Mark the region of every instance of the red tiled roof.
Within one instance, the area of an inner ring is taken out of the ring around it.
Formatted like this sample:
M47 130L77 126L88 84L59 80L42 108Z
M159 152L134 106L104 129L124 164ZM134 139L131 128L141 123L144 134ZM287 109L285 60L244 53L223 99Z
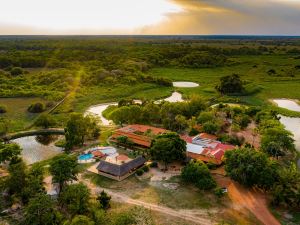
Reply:
M181 139L188 143L192 143L193 137L192 137L188 135L181 135Z
M199 136L202 138L214 140L217 140L217 136L205 133L201 133Z
M103 157L104 155L102 152L98 151L94 151L92 152L93 156L98 157Z
M216 147L215 149L221 149L225 151L229 150L233 150L235 147L236 146L225 144L219 143Z
M152 127L152 126L133 124L135 125L129 125L120 129L116 130L112 136L112 138L116 138L122 136L127 136L130 140L136 144L146 147L150 147L151 145L152 138L143 134L144 133L150 130L151 130L152 134L157 135L168 132L168 130L160 128ZM136 133L136 132L140 132L141 134Z
M132 124L134 125L129 125L125 127L118 129L121 131L128 133L140 132L143 133L148 132L146 131L151 130L152 133L156 135L168 132L168 130L161 128L154 127L146 125Z
M122 155L119 155L115 158L120 161L125 161L129 159L130 158L126 155L120 154Z

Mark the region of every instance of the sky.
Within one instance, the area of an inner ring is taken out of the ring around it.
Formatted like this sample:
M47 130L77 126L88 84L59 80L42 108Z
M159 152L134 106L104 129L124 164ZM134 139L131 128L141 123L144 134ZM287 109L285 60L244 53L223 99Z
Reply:
M51 34L56 35L73 34L90 35L113 34L128 34L195 35L211 35L215 34L232 35L300 35L300 0L1 0L0 15L0 35L22 35L39 34L46 35Z

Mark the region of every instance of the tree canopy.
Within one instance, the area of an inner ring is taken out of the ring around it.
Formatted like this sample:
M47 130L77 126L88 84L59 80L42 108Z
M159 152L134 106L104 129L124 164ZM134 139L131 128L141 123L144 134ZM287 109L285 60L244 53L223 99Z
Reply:
M243 83L239 75L235 74L232 75L223 77L220 79L220 83L217 87L216 85L216 90L220 92L222 94L230 94L241 93L245 90L244 89Z
M270 189L277 180L278 179L277 175L278 165L276 161L269 159L265 153L249 148L242 148L232 151L227 151L225 154L225 170L228 175L234 180L244 185L249 187L256 186L262 188L266 190Z
M76 156L72 156L64 154L54 157L51 162L49 170L52 176L53 176L52 181L58 183L60 187L61 191L68 181L77 180L78 166L77 160Z
M190 161L182 170L181 175L182 179L186 182L195 184L198 188L204 190L208 190L216 187L216 183L211 175L209 170L207 166L201 161Z
M18 158L21 153L22 149L21 148L18 144L14 143L5 144L5 143L0 142L0 163L7 161L10 161L15 159Z
M35 197L31 199L30 200L26 208L25 209L25 224L38 225L57 225L61 224L62 215L61 217L61 215L55 207L53 200L48 195L44 194L40 194Z
M86 116L81 115L83 114L78 113L74 113L72 114L71 114L69 119L65 128L66 148L67 150L71 150L74 146L80 146L84 144L85 138L96 138L100 135L100 131L99 122L97 118L90 115Z
M167 133L165 134L159 135L152 141L150 151L150 155L151 155L153 159L161 161L165 163L166 168L167 170L167 164L177 160L181 161L185 159L186 155L186 145L185 141L181 139L179 135L175 133Z
M64 188L60 194L59 199L60 204L64 207L73 215L86 213L88 211L90 195L90 192L87 186L82 183L78 183L80 184L72 184L68 185Z

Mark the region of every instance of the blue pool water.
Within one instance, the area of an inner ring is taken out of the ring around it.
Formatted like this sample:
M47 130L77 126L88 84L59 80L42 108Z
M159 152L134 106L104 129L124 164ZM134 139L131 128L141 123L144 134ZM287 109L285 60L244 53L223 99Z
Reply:
M77 158L80 160L88 160L92 158L93 158L93 154L85 154L81 155Z

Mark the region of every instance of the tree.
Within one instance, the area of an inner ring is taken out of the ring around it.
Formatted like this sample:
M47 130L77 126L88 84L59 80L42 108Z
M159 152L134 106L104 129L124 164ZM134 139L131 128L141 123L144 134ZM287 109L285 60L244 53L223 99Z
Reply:
M68 222L63 225L95 225L95 222L88 217L83 215L76 215L72 220L71 222Z
M7 161L11 161L18 158L21 153L22 149L21 148L18 144L13 143L7 144L0 142L0 165L3 162Z
M61 215L55 208L53 200L48 195L44 194L38 194L37 196L31 199L25 209L25 224L36 225L57 225L61 224Z
M98 201L100 205L100 209L101 208L105 210L108 210L106 209L110 208L110 204L111 196L110 196L103 190L97 198Z
M61 191L66 183L66 182L74 180L77 180L78 167L77 159L75 156L71 156L64 154L54 157L50 164L50 172L53 177L53 179L52 177L53 182L58 183Z
M293 138L291 137L292 135L291 133L280 127L276 127L278 128L269 128L264 130L263 133L261 141L261 147L263 151L274 157L277 157L285 154L289 152L293 152L295 151L295 147Z
M277 180L277 173L278 165L276 161L270 160L266 154L257 150L249 148L241 148L233 151L227 151L225 154L225 170L228 175L234 180L244 185L249 187L256 186L265 190L269 190Z
M46 109L46 107L44 103L38 102L33 104L32 104L28 107L27 111L28 109L28 112L35 113L40 113L45 111Z
M186 156L186 145L185 141L180 138L180 136L176 133L168 133L157 136L153 141L152 140L150 151L150 155L151 155L153 159L162 161L165 165L165 169L167 169L167 164L172 162L176 160L184 160Z
M295 164L290 165L292 166L285 168L284 166L283 168L279 170L279 178L278 180L274 185L272 189L272 203L276 205L282 205L291 208L300 209L300 173Z
M9 175L7 183L8 185L8 189L10 194L14 194L21 195L22 191L26 184L26 171L27 167L25 163L21 160L19 162L12 164L10 164L8 170L10 175Z
M207 166L201 161L190 161L182 170L181 175L182 179L186 182L195 184L199 189L206 190L212 189L216 187L216 183L212 177Z
M71 150L74 146L79 145L83 145L84 141L84 138L86 134L86 126L83 115L78 113L72 113L67 123L65 130L66 148L67 150Z
M198 123L203 124L207 122L212 121L215 119L215 116L213 112L201 112L198 117L197 120Z
M25 186L23 189L21 194L22 200L23 203L27 204L29 200L39 194L45 193L44 182L43 183L44 177L44 170L42 166L38 164L33 164L29 171L26 173Z
M42 127L46 129L55 125L56 123L55 119L49 114L44 114L40 115L37 119L34 124L36 125L34 126Z
M202 130L206 133L211 134L215 134L220 131L221 127L218 123L219 122L213 121L207 121L209 122L205 122L203 125Z
M59 201L62 206L66 207L69 212L73 215L86 213L88 210L90 196L90 192L87 186L82 183L78 183L80 184L75 184L67 185L62 191L59 198Z
M0 136L4 135L8 132L9 128L10 122L8 119L0 117Z
M278 159L280 156L284 156L285 154L285 153L282 149L282 148L279 143L272 141L268 143L265 143L263 148L262 149L264 152L270 156L274 157Z
M72 113L67 123L65 130L66 148L67 150L71 150L74 146L82 146L86 137L91 138L97 138L100 134L99 122L97 118L90 115L84 117L82 114L78 113Z
M235 74L233 74L233 75L221 77L220 82L220 83L217 87L216 85L216 90L220 92L222 94L227 94L242 93L244 90L243 83L239 75Z

